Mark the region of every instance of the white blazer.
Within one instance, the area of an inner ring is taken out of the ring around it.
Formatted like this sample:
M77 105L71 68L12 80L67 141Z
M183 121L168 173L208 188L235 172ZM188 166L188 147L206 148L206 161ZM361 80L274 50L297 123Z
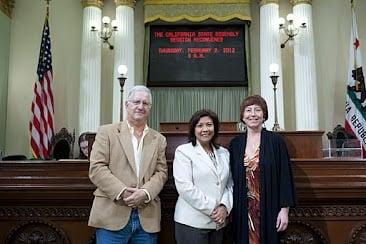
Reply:
M231 212L233 200L232 188L233 184L230 172L229 159L229 154L228 150L222 147L218 149L213 149L217 163L216 167L208 155L197 140L196 147L190 143L181 145L176 149L173 164L173 174L177 191L179 195L175 209L174 220L179 223L187 225L192 227L206 229L216 229L216 223L209 216L217 206L221 204L225 205L229 213Z

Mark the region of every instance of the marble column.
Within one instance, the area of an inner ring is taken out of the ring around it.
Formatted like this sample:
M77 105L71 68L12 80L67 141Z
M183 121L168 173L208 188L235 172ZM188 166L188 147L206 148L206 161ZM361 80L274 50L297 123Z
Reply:
M80 78L79 118L79 131L80 133L88 131L92 132L96 132L100 124L101 91L101 41L97 33L98 32L91 32L91 22L96 25L97 30L100 30L101 26L102 6L103 4L101 0L82 0L81 2L83 6L83 19L81 53Z
M117 70L118 66L122 64L126 65L128 69L127 78L125 82L124 88L123 101L126 101L127 94L130 89L135 85L135 64L134 53L135 49L134 38L134 9L136 1L132 0L115 0L116 6L116 18L118 25L118 30L115 34L114 41L115 45L114 64L113 97L113 122L116 122L120 120L121 103L121 99L120 86L117 78L118 74ZM123 105L123 118L126 114L125 108Z
M259 0L260 8L260 72L261 92L261 96L267 101L269 117L267 122L265 124L268 130L271 130L274 124L274 120L275 116L274 111L274 97L273 86L270 77L269 67L271 63L277 63L279 67L278 79L276 97L277 95L277 108L278 122L281 128L284 129L284 116L283 93L282 71L280 47L279 30L278 22L279 16L279 9L278 0Z
M295 97L296 119L296 130L319 130L318 109L317 84L316 77L315 60L312 15L312 9L311 0L290 0L293 5L293 13L296 19L302 20L306 20L306 28L300 28L300 33L295 37L294 50L295 87Z

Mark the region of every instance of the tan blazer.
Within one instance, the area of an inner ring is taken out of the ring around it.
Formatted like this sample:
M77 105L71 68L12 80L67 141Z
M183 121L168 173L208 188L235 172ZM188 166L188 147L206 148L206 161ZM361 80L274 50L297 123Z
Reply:
M161 207L160 200L158 195L167 179L168 170L165 156L166 138L156 131L150 128L144 138L142 157L139 174L139 181L136 175L136 169L131 135L126 122L106 125L100 127L97 134L91 151L89 175L90 179L97 187L94 193L94 199L89 219L89 226L111 230L119 230L125 227L130 217L131 208L123 204L122 200L116 202L116 198L123 188L130 186L136 186L147 190L151 197L151 201L138 209L141 226L147 232L153 233L160 231Z

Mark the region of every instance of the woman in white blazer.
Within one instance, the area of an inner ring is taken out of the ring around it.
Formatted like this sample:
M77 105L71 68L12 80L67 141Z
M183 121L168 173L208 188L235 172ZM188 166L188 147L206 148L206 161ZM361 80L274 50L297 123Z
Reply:
M178 244L217 244L222 243L223 237L223 228L226 224L226 219L232 208L232 181L230 173L229 158L228 150L219 146L216 142L219 129L219 121L217 115L211 110L205 109L197 111L193 114L189 122L189 143L178 146L175 152L175 156L173 164L173 174L177 191L179 195L176 205L174 217L175 223L175 237Z

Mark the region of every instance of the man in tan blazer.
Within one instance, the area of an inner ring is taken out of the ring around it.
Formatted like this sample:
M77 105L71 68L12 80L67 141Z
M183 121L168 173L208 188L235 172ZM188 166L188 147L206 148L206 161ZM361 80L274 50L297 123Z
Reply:
M144 86L135 86L129 93L125 104L127 112L127 119L123 122L101 126L98 131L91 151L89 175L90 179L97 187L94 193L94 200L89 219L89 225L97 228L96 233L97 243L153 244L157 242L157 234L160 230L161 204L158 195L167 179L167 167L165 155L166 139L161 134L147 126L147 121L151 107L151 94L149 89Z

